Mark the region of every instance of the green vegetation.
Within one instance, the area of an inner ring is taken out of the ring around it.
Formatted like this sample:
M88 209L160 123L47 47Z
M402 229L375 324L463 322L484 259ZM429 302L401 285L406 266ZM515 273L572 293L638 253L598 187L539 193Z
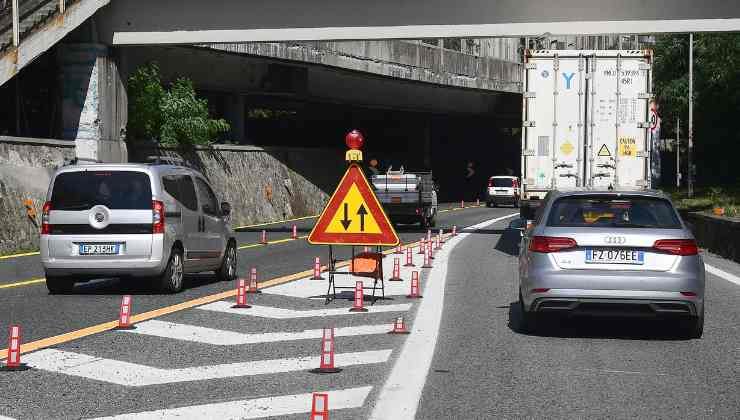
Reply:
M696 190L693 198L688 198L686 191L668 191L674 203L680 210L693 211L703 211L708 213L712 212L714 208L724 208L724 216L738 218L740 217L740 186L726 188L715 187L707 188L701 188Z
M164 146L190 146L211 144L221 134L227 132L230 128L228 123L222 119L210 119L207 100L198 97L190 79L180 77L167 90L162 84L158 66L153 62L137 69L135 73L128 79L129 118L126 137L130 140L155 140Z
M740 150L740 137L737 120L737 113L740 108L740 33L719 34L708 33L694 35L694 159L697 180L700 185L740 185L740 174L736 163ZM654 89L662 118L662 138L675 137L676 118L681 117L681 138L685 141L688 131L688 95L689 35L663 35L658 38L655 50L654 73ZM684 149L681 156L686 156Z

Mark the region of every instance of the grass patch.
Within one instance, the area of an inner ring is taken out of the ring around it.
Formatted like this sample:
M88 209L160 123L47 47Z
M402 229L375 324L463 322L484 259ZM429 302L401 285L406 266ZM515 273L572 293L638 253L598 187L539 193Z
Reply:
M676 206L679 210L712 212L715 207L725 208L725 216L732 217L740 217L740 186L733 186L723 187L700 187L695 189L693 197L689 198L687 193L684 189L679 191L673 190L666 190Z

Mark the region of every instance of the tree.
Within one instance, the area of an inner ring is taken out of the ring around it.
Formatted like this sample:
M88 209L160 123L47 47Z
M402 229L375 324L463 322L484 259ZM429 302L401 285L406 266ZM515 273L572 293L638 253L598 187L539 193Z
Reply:
M222 133L230 131L229 123L222 119L210 119L207 100L197 97L193 84L189 79L181 77L176 80L168 91L162 86L160 72L155 62L139 67L129 79L128 85L129 105L129 119L127 133L129 139L137 140L141 139L158 141L162 146L189 146L210 144Z

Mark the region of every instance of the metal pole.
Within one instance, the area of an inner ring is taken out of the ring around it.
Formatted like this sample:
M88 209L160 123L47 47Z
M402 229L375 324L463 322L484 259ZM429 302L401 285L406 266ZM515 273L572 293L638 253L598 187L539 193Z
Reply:
M681 176L680 167L680 118L678 116L676 126L676 186L678 191L680 188L680 180Z
M12 0L11 6L12 10L12 25L13 45L16 49L19 45L19 11L18 0Z
M692 156L693 152L693 76L693 33L690 33L689 44L689 102L688 151L688 197L693 197L693 190L694 176Z
M65 12L65 0L59 0L59 12L60 14L64 14Z

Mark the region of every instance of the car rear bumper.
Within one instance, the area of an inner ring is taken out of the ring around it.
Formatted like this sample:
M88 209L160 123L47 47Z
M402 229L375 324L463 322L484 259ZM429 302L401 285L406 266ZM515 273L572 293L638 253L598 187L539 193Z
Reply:
M517 199L517 197L515 196L503 195L488 195L487 200L487 202L491 203L502 204L512 204L516 203Z
M576 290L550 290L546 296L533 298L529 310L536 313L563 314L573 316L583 315L590 316L645 317L677 317L696 316L701 313L701 307L703 303L701 299L687 299L679 293L635 291L619 291L622 297L607 297L600 291Z

